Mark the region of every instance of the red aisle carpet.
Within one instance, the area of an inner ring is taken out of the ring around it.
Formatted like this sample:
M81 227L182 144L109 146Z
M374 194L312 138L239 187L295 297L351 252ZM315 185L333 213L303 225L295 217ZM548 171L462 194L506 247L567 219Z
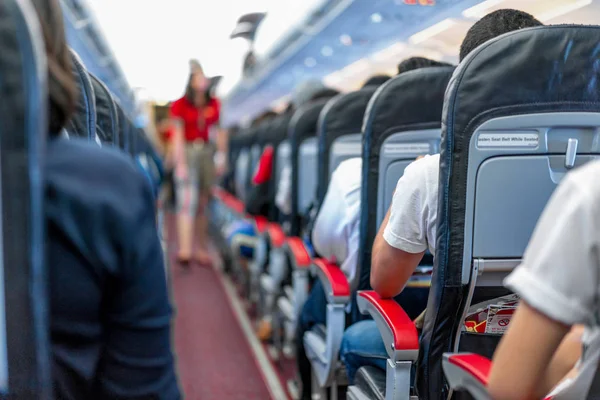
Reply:
M182 389L187 400L268 400L272 398L255 361L254 356L233 312L217 272L213 268L192 266L189 271L185 271L171 261L171 282L176 315L175 324L175 344L178 369ZM169 243L169 249L176 249L175 244ZM172 229L169 229L169 237L173 238Z

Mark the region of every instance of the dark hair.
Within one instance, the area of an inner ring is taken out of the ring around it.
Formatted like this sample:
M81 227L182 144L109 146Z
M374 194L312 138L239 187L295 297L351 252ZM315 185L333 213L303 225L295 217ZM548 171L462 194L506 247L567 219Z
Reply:
M326 99L331 98L339 94L339 92L333 89L328 88L324 88L320 90L319 90L310 97L309 101L312 101L322 99Z
M371 77L363 84L363 87L372 86L379 86L383 84L388 81L391 77L387 75L375 75Z
M462 43L460 50L460 62L476 48L482 44L500 35L525 28L534 27L543 25L544 24L531 15L522 11L510 9L501 9L493 12L485 16L471 27L467 33Z
M44 40L47 60L48 78L48 93L49 97L48 112L48 128L51 135L58 135L72 115L76 107L78 91L77 86L72 70L72 62L66 40L62 11L58 0L33 0L32 2L39 20Z
M451 64L444 62L437 61L422 57L411 57L401 62L398 66L398 74L401 74L410 71L418 69L431 67L452 66Z
M188 78L184 98L190 103L194 104L195 102L195 91L192 86L192 82L194 75L197 72L191 72ZM210 90L209 86L203 93L205 100L206 103L210 102L210 101L213 97Z

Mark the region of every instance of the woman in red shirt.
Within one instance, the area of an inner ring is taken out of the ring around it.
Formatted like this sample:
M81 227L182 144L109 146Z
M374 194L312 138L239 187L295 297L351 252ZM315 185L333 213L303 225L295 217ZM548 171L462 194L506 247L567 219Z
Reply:
M179 249L177 259L182 265L187 266L191 260L194 238L198 241L200 245L194 256L195 261L202 264L210 264L210 258L205 247L207 240L207 223L206 208L214 178L213 148L209 142L209 128L217 126L220 115L220 103L209 94L209 83L198 61L192 61L190 75L185 93L183 97L172 103L170 111L170 116L172 123L172 146L170 146L169 163L175 166L175 175L177 190L177 207L178 211L177 228Z

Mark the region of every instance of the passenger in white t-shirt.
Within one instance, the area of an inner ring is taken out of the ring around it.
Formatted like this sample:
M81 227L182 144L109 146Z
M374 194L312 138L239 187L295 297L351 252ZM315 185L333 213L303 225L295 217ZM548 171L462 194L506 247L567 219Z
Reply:
M439 167L439 155L433 155L416 161L407 167L403 176L399 179L390 208L375 239L372 251L371 274L371 286L381 297L392 298L399 294L415 271L427 249L435 256L437 220ZM345 332L340 353L346 367L348 376L351 383L358 368L367 365L384 368L387 353L374 320L357 322ZM504 9L492 12L484 17L470 28L461 46L460 55L461 62L472 50L489 40L506 33L525 28L543 25L531 15L517 10Z
M595 374L600 348L600 217L600 161L595 161L568 173L556 190L539 220L522 262L505 281L506 286L521 296L522 300L496 352L488 388L494 399L517 399L540 398L550 391L571 369L577 359L581 357L571 383L587 389ZM585 325L582 337L577 324ZM585 398L585 393L579 393L576 398Z

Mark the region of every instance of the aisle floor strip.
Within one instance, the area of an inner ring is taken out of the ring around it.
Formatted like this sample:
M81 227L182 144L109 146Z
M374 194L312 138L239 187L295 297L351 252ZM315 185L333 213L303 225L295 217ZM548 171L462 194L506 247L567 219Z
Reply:
M251 323L244 309L242 304L237 295L235 287L229 278L217 270L217 274L224 287L228 299L241 328L248 341L256 360L257 366L261 372L273 400L287 400L288 397L264 349L253 331Z

